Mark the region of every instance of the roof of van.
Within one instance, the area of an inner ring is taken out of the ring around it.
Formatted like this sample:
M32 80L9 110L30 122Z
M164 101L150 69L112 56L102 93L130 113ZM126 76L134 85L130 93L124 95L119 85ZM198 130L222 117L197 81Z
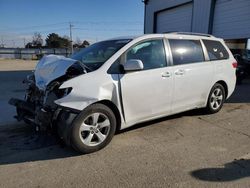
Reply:
M183 38L183 39L187 38L192 39L221 39L209 34L200 33L184 32L168 32L170 33L154 34L147 34L135 36L123 36L110 39L108 40L132 40L138 38L146 38L163 37L172 38L176 38L177 35L179 38Z

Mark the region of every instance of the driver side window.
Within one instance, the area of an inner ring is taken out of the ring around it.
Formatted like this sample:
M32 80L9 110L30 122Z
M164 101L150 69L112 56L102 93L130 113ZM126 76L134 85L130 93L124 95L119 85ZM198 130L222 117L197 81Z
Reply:
M166 61L166 57L163 40L149 40L151 41L147 41L140 43L133 47L128 51L127 52L125 56L125 61L127 61L133 59L141 60L142 61L144 66L143 70L155 69L157 68L166 67L167 63Z

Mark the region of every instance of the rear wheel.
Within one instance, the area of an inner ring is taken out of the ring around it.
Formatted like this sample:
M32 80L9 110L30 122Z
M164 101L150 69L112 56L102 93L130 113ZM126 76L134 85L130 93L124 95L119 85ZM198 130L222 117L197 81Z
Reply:
M211 114L213 113L217 113L222 107L224 103L225 99L225 90L223 86L221 84L217 83L216 83L211 90L208 98L206 109L207 112Z
M105 147L111 140L115 132L116 128L116 119L114 114L111 109L106 106L102 104L93 104L82 111L73 123L72 131L71 136L71 142L73 147L78 151L82 153L89 153L97 151Z

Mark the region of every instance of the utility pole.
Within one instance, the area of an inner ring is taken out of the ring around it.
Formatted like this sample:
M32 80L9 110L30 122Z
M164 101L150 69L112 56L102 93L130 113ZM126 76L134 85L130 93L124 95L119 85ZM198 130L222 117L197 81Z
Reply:
M12 40L13 44L13 48L15 48L15 40Z
M24 38L23 37L24 47L25 49L26 43L26 39Z
M3 36L1 36L1 43L0 47L4 48L5 43L4 45L4 43Z
M73 43L72 34L72 30L73 26L71 22L69 24L70 32L70 36L71 50L71 54L73 54Z

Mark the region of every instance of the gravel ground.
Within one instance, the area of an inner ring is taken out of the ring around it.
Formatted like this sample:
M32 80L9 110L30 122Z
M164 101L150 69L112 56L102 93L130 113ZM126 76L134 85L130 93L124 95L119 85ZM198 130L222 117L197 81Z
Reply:
M0 187L184 187L250 187L250 148L249 144L250 138L250 80L246 80L243 84L237 87L235 92L219 113L212 115L205 115L197 110L184 113L150 122L137 125L116 135L106 148L96 153L85 155L80 155L70 148L66 147L53 135L35 133L33 127L12 121L3 123L0 127ZM24 87L20 84L22 77L34 68L35 62L24 62L23 68L19 61L12 63L0 62L0 75L1 83L0 92L2 93L0 101L5 102L11 96L22 96ZM13 115L5 112L6 107L1 109L1 117ZM19 67L18 71L14 71L15 67ZM8 67L5 71L2 67Z
M38 61L34 60L21 60L17 59L17 60L10 59L4 60L6 59L0 59L0 71L15 71L30 70L34 70L35 67Z

